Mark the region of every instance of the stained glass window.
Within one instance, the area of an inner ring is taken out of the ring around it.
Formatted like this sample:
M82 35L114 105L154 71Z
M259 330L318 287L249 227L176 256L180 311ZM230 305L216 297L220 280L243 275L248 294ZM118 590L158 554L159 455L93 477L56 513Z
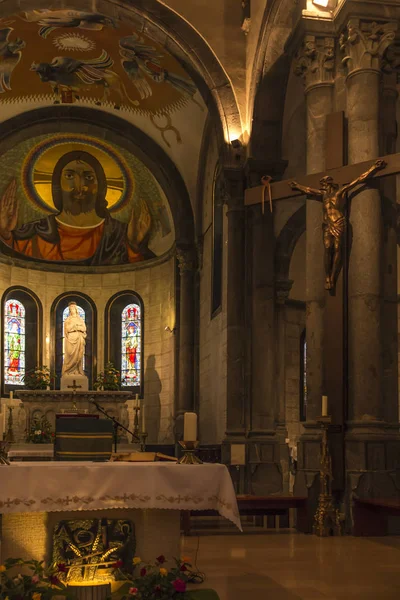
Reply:
M140 376L141 370L141 315L140 306L135 303L130 303L122 310L121 319L121 379L123 387L139 386L141 383Z
M65 345L64 332L64 325L65 321L69 315L69 307L67 306L64 310L62 316L62 333L63 331L62 338L62 359L63 357L62 363L64 364ZM78 305L76 305L77 310L79 315L83 320L86 324L86 318L84 309ZM85 356L84 354L83 361L83 370L85 370Z
M25 374L25 306L19 301L14 299L10 299L5 302L4 321L4 381L6 385L24 385L23 378Z

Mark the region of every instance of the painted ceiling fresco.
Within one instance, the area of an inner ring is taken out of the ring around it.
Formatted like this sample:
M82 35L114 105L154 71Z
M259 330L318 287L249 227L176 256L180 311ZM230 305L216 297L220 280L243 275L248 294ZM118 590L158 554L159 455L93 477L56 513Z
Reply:
M174 240L173 224L168 203L153 175L141 161L122 148L91 136L76 134L43 135L19 143L0 157L0 246L4 253L24 259L75 265L98 266L140 262L163 254L169 250Z
M0 19L0 103L14 103L24 99L50 99L55 103L73 103L79 101L142 113L149 117L162 134L169 129L174 132L179 143L180 134L172 122L172 113L189 103L195 103L203 110L196 86L173 56L155 41L136 31L128 24L115 21L100 14L73 10L39 9ZM162 127L156 124L156 117L164 119Z

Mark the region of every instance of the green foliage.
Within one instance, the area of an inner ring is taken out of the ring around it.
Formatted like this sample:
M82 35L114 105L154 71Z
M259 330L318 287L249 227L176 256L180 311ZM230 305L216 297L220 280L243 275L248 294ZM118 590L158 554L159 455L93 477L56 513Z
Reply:
M27 371L23 378L26 388L30 390L45 390L54 380L54 376L46 365L38 366L33 369Z
M44 567L43 561L26 560L10 558L5 561L3 565L0 565L0 600L40 600L48 600L56 596L66 598L75 599L75 597L57 577L58 569L52 569Z
M96 390L120 390L121 386L121 375L120 371L115 368L113 362L108 362L105 367L104 371L101 372L97 377L92 387Z
M190 594L187 590L187 585L190 573L189 569L191 565L184 560L180 561L175 559L174 566L169 569L165 566L166 561L164 556L159 556L156 560L154 564L144 564L137 556L133 561L139 573L135 576L127 576L120 568L118 564L114 566L119 570L119 579L125 579L125 583L120 587L116 593L111 596L112 600L191 600Z
M42 416L42 418L35 417L31 423L29 431L27 435L27 441L34 443L52 443L54 440L54 434L51 430L51 426L49 422L45 416Z

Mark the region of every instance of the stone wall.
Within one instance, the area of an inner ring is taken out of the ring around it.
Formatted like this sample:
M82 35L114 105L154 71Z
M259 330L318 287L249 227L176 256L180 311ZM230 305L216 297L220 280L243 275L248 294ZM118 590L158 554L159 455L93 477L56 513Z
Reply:
M144 304L144 394L146 406L146 427L149 434L148 443L173 443L174 438L173 434L175 363L175 336L164 329L167 326L175 328L175 258L168 258L154 266L121 272L84 274L80 273L42 271L14 266L0 263L0 296L11 286L21 285L33 291L39 298L43 307L43 363L49 365L55 342L51 337L50 311L52 303L61 294L68 292L82 292L89 296L96 305L98 314L97 331L97 362L98 372L102 370L104 363L104 313L106 304L110 297L119 291L132 290L140 295ZM2 400L3 408L10 400ZM154 357L154 368L152 364L150 357ZM130 417L132 421L132 411L130 406Z

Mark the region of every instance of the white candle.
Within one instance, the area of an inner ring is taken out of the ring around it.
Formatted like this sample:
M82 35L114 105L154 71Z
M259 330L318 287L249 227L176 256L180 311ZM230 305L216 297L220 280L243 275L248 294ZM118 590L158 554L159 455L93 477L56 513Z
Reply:
M328 416L328 397L324 395L323 397L322 395L322 416Z
M141 409L142 423L142 432L144 433L146 431L145 426L145 409L144 400L143 400Z
M184 441L197 441L197 413L186 412L184 415Z
M10 391L9 396L10 400L13 400L13 391Z

